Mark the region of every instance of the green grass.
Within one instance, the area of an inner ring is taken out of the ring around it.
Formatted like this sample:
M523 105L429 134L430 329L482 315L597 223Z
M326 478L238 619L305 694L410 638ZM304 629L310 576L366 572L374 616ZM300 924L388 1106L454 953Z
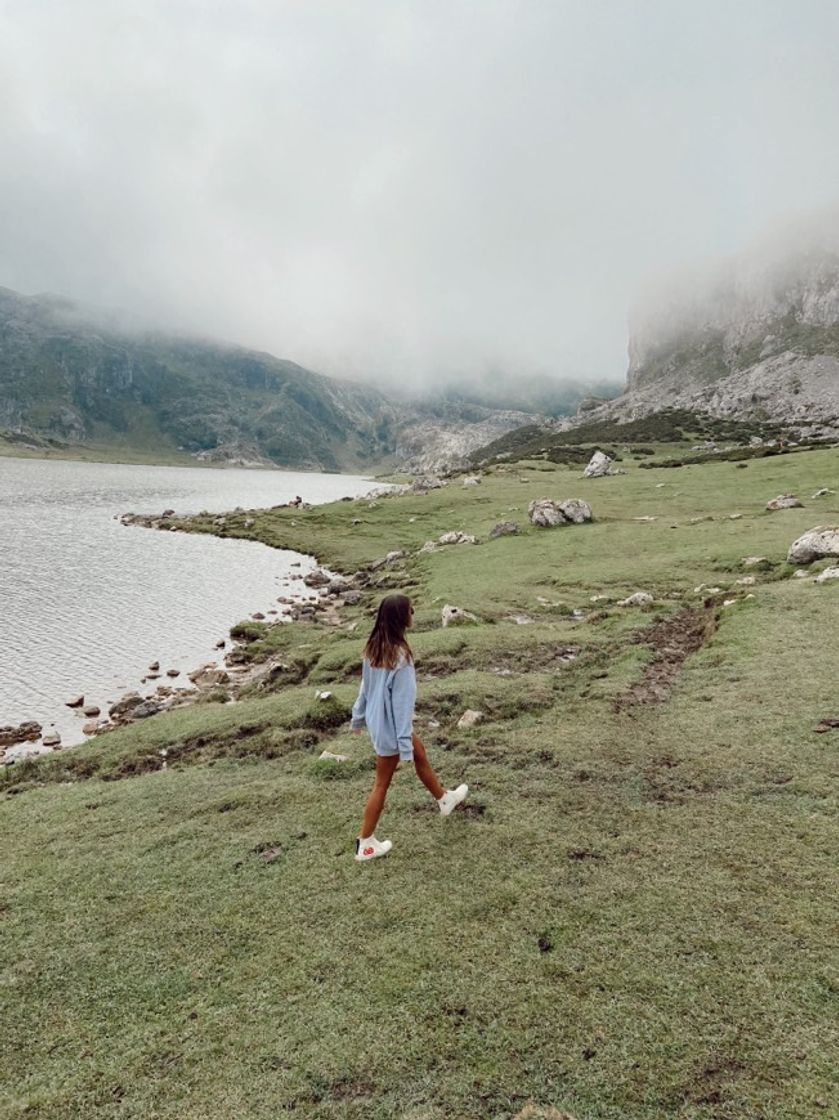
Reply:
M836 483L839 453L825 450L785 458L640 471L596 481L545 463L494 468L474 490L453 483L429 494L257 514L252 530L230 515L225 531L311 552L338 569L352 572L394 548L413 548L453 527L480 535L477 546L454 546L379 570L359 607L343 612L354 633L318 623L246 629L242 657L287 663L290 675L236 703L196 705L113 733L87 746L6 769L0 924L4 948L0 1004L0 1115L45 1120L197 1120L514 1118L529 1102L563 1109L581 1120L798 1120L829 1115L836 1098L836 732L815 736L812 726L837 710L831 640L839 625L839 586L787 579L786 547L803 529L839 520L836 497L810 501L813 490ZM442 822L409 769L399 768L380 831L395 841L388 859L359 868L350 855L373 767L369 744L348 734L344 720L355 691L360 646L376 599L390 586L407 589L416 599L417 726L445 783L470 782L469 810ZM684 666L662 703L615 706L660 657L643 638L651 623L704 602L693 589L704 582L742 596L730 607L715 596L716 633ZM594 524L543 531L527 526L526 504L541 495L585 497L594 508ZM438 618L446 601L476 612L478 625L441 630ZM658 597L652 612L621 610L613 601L640 588ZM737 588L748 554L769 558L754 587ZM807 508L766 513L766 499L792 489ZM485 540L495 520L519 520L520 537ZM467 705L487 714L475 731L454 726ZM322 748L352 756L346 765L318 762ZM327 705L313 698L326 685L335 695ZM515 611L535 620L520 626L505 617Z

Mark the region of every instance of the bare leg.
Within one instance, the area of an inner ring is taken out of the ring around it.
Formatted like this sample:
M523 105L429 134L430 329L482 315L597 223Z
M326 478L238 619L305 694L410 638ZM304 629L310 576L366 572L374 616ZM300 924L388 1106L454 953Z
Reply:
M384 806L388 789L399 762L398 755L384 757L376 755L376 774L373 788L368 798L364 812L360 836L365 839L373 835Z
M445 791L429 762L424 745L417 735L413 734L412 739L415 768L417 775L435 799L439 800L443 795Z

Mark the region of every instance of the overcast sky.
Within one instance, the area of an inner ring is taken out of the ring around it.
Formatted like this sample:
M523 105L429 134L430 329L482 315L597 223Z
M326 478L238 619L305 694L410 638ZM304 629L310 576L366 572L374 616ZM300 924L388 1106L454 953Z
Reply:
M330 373L408 381L496 369L586 379L623 378L627 311L651 276L736 250L790 214L835 204L839 192L839 8L832 0L222 0L0 0L0 285L136 309L158 320L265 349Z

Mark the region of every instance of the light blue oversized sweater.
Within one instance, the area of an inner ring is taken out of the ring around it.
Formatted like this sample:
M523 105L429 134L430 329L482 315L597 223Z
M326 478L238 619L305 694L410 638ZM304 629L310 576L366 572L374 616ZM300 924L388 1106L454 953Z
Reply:
M414 666L403 657L395 669L373 668L365 657L362 668L362 681L358 697L352 709L352 730L360 730L366 724L371 736L376 753L383 756L391 756L398 753L402 761L413 760L412 733L413 714L417 688Z

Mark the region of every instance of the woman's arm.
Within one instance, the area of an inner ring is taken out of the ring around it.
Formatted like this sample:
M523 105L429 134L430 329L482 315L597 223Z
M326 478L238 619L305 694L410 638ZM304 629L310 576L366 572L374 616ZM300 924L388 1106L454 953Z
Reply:
M363 666L362 671L362 678L358 696L352 708L352 718L351 727L352 731L361 731L365 725L366 702L367 698L366 689L366 675Z
M408 663L396 670L393 677L391 687L392 705L399 756L401 761L412 761L413 757L412 737L414 708L416 697L416 675L413 665Z

